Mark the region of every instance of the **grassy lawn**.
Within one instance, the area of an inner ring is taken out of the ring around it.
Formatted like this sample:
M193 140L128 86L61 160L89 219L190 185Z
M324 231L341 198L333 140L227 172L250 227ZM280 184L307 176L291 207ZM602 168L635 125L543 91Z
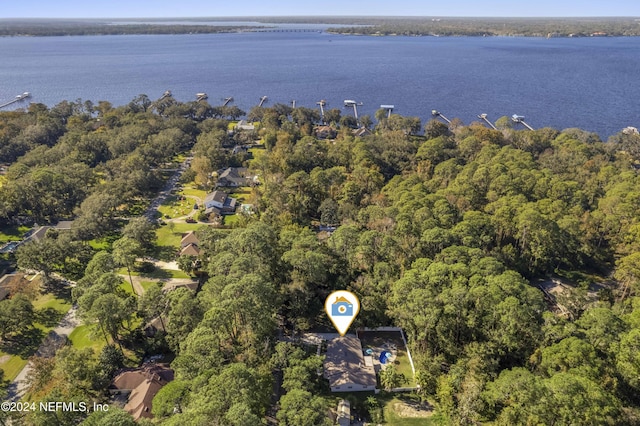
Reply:
M94 331L89 325L80 325L70 334L69 338L74 348L79 349L89 348L93 349L94 357L98 357L103 348L106 346L106 342L103 336L99 330ZM125 366L134 367L140 364L140 357L129 349L124 348L125 362ZM112 338L109 338L110 343L113 344Z
M197 197L197 198L204 199L207 193L206 191L199 189L198 189L193 185L189 185L188 187L186 186L178 193L181 195ZM191 199L193 205L193 199Z
M158 269L151 274L145 276L152 278L156 278L160 279L165 278L168 274L170 278L192 278L184 272L180 270Z
M192 199L186 198L183 200L179 200L177 196L171 196L157 209L162 215L163 218L173 218L185 216L193 211L194 202Z
M10 381L14 380L20 372L26 365L28 361L27 359L23 359L20 355L9 355L4 352L0 351L0 367L4 372L4 379Z
M186 155L183 153L179 154L178 154L173 157L172 162L178 164L182 163L186 158Z
M133 296L135 295L133 292L131 284L128 280L122 282L119 286L126 294ZM132 275L133 277L133 272Z
M163 284L162 282L154 281L142 281L141 280L140 285L144 288L145 292L150 288L154 286L158 286L162 288Z
M235 214L231 215L227 215L223 216L223 220L222 224L225 226L232 226L238 223L239 222L240 216Z
M64 315L71 307L70 298L63 298L57 297L50 293L47 293L33 301L34 309L39 311L46 310L52 310L60 314Z
M42 340L59 322L66 313L71 307L70 296L70 292L63 292L57 296L50 293L39 295L36 299L32 301L36 315L36 320L34 323L34 329L16 346L4 350L0 350L0 367L4 372L5 380L13 380L27 363L29 357L36 351Z
M177 251L180 245L180 242L182 238L182 234L193 230L194 231L202 227L204 225L196 223L194 224L186 223L175 223L172 231L168 225L160 227L156 230L157 239L156 243L158 246L171 247Z
M157 282L150 279L161 280L161 279L180 278L191 278L187 274L180 270L154 268L154 270L150 272L131 271L131 277L137 277L148 278L151 280L144 281L142 284L144 288L144 282ZM116 272L123 276L123 284L127 283L128 289L125 286L124 290L131 294L131 285L129 281L128 274L126 268L121 268Z
M255 159L259 156L262 155L266 152L265 149L264 144L262 144L255 146L251 147L248 151L251 155L251 159Z
M98 250L111 250L113 242L117 241L122 235L118 233L113 233L115 234L105 236L98 239L89 240L89 244L93 249Z
M155 279L157 280L172 278L191 278L187 274L180 270L165 269L155 268L152 272L148 273L132 272L132 275L141 276L139 277ZM144 281L149 282L156 283L151 281Z
M93 331L90 326L86 325L80 325L70 334L69 339L74 347L78 349L81 349L89 347L93 349L95 353L99 353L106 344L105 340L100 336Z
M398 350L397 359L396 357L395 364L398 372L404 375L407 380L407 382L401 386L403 387L415 387L416 385L410 363L406 351L402 350Z
M403 374L407 380L401 387L415 387L415 381L407 353L407 349L404 344L400 332L395 331L389 332L380 332L366 331L359 334L362 342L363 348L372 348L374 351L374 358L378 357L381 351L387 349L389 345L393 345L397 348L394 363L398 372Z
M182 238L182 234L192 231L195 231L206 225L195 223L175 223L172 231L168 225L160 227L156 230L156 251L155 256L159 259L166 261L174 261L180 247L180 242Z
M11 241L18 241L22 240L23 236L31 227L25 226L10 226L8 227L4 227L0 228L0 243Z
M244 203L246 203L251 194L252 188L247 186L243 186L243 187L234 188L230 188L229 190L229 194L232 198L236 198L238 201L238 205Z

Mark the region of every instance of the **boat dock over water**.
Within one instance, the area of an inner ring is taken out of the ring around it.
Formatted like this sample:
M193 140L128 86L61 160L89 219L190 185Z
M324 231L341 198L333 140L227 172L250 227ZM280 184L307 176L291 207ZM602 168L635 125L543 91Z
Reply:
M15 99L12 100L2 104L0 104L0 108L2 108L12 104L23 100L30 97L31 96L30 92L24 92L23 94L19 95L16 96Z

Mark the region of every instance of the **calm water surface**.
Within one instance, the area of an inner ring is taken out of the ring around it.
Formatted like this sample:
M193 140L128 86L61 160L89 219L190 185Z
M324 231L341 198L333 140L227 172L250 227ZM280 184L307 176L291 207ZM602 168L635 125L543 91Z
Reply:
M458 117L466 123L476 120L478 114L486 112L493 121L503 115L520 114L534 127L578 127L597 132L604 138L630 125L640 127L640 38L582 38L578 39L389 37L341 36L318 32L273 32L194 35L92 36L72 37L0 37L0 103L28 90L33 94L32 101L52 106L65 99L107 100L116 105L125 104L142 92L155 100L168 88L179 101L193 100L196 92L207 92L212 105L220 104L225 96L233 96L237 105L248 111L265 94L271 103L288 103L295 98L297 105L315 108L319 99L326 99L330 108L342 108L343 100L352 99L363 103L359 113L372 115L381 104L393 104L399 114L420 116L426 122L432 109L438 109L448 118Z

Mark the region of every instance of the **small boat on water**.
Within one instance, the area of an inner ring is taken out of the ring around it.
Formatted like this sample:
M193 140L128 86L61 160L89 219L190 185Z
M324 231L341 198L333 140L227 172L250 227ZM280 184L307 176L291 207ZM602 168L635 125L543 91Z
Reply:
M21 100L27 98L31 96L30 92L24 92L23 94L15 96L17 100Z

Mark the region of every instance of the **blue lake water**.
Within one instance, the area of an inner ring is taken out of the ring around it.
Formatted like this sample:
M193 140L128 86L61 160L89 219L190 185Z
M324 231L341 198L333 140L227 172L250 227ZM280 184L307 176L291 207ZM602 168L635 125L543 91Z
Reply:
M154 100L170 89L176 98L183 101L194 100L196 92L207 92L212 105L221 104L224 97L233 96L237 105L247 111L265 94L271 103L288 103L294 99L299 106L316 107L317 100L326 99L329 108L342 108L345 98L361 102L360 114L373 114L381 104L394 104L398 114L420 116L425 123L434 108L450 118L459 117L465 124L475 120L478 114L485 113L494 121L501 116L517 114L526 116L526 121L535 128L549 126L557 128L578 127L597 132L605 138L627 126L640 127L640 38L579 38L575 39L431 37L380 37L331 35L325 32L289 32L227 34L47 37L0 37L0 103L28 90L33 94L31 100L52 106L65 99L107 100L116 105L125 104L142 92Z

